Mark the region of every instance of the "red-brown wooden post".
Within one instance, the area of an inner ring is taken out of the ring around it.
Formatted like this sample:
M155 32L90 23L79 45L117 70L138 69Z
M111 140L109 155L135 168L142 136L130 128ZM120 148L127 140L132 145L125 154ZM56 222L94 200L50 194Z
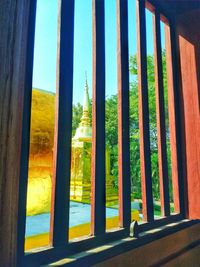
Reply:
M12 267L21 266L24 257L24 244L26 216L26 204L28 169L29 147L30 117L31 104L32 82L33 55L34 39L35 19L36 1L32 0L12 1L2 0L0 3L0 31L1 35L0 42L0 129L0 266L5 267Z
M137 25L137 47L138 51L137 53L138 75L138 79L139 101L139 118L140 140L140 162L141 172L142 194L142 205L144 220L149 222L153 221L154 217L153 212L153 202L152 185L151 168L150 145L149 119L148 93L147 72L147 64L146 41L146 29L145 6L145 1L141 0L137 0L136 3Z
M71 152L71 142L72 120L72 106L73 84L73 61L74 15L74 0L59 0L58 34L58 43L57 66L57 82L56 105L55 133L54 156L54 171L52 185L52 207L50 227L50 238L51 244L55 247L64 246L68 240L69 218L70 185Z
M195 32L196 28L194 30L193 25L195 21L199 21L200 26L200 21L195 12L190 14L186 20L184 16L182 18L182 23L187 25L188 28L186 32L181 24L179 31L180 31L179 39L180 59L181 70L182 86L181 93L182 113L184 122L184 126L183 130L184 134L184 139L183 143L185 150L185 177L187 180L187 186L185 190L187 194L186 204L187 210L186 216L191 219L200 219L200 111L200 73L200 46L199 39L200 35Z
M118 158L119 178L118 176L119 184L119 214L120 226L125 228L130 226L131 220L131 196L130 169L130 159L129 136L129 76L128 53L128 11L127 0L117 0L117 54L118 76L118 143L119 147L118 154Z
M92 12L93 20L93 94L92 117L92 182L91 180L92 188L91 215L91 234L95 235L99 235L105 233L105 40L104 17L104 0L93 0Z
M167 73L168 95L168 107L169 117L170 139L171 156L172 172L172 178L173 192L174 204L175 212L179 212L180 211L179 192L178 163L177 146L177 142L176 138L177 134L177 128L175 114L175 106L174 89L175 91L174 84L174 69L172 53L172 49L176 49L176 47L171 48L171 39L170 26L166 24L165 25L165 31L166 53L166 59Z
M155 10L155 12L153 15L153 20L154 42L154 48L155 70L155 80L156 102L156 113L157 123L158 145L158 153L159 169L160 189L160 193L161 209L162 215L166 216L170 215L169 189L168 168L167 157L166 138L165 115L164 91L163 82L162 56L161 43L160 15L156 10Z

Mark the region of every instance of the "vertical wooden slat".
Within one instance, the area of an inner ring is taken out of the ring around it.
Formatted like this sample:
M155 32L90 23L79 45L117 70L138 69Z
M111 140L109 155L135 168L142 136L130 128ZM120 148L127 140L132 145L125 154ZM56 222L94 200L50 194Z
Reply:
M168 106L169 120L170 140L171 157L172 171L172 182L173 188L174 204L175 210L177 213L180 209L179 202L178 181L178 164L177 160L176 141L176 129L175 120L174 99L174 93L173 72L172 55L171 46L170 29L169 25L165 25L165 31L166 59L167 75L168 95Z
M29 143L30 119L30 109L32 85L33 52L34 40L35 16L36 1L12 1L2 0L0 3L0 31L1 35L0 42L0 266L11 267L21 263L24 255L24 242L25 230L26 208L26 192L28 171Z
M23 105L23 113L22 136L21 152L20 165L20 172L19 191L18 226L17 259L17 265L21 266L22 260L23 262L24 250L25 237L26 215L27 194L28 178L29 153L30 137L30 126L31 110L32 88L33 63L34 46L35 28L36 6L36 0L31 2L30 6L29 21L29 27L27 37L27 41L28 45L27 47L26 70L26 75L24 96Z
M72 119L72 106L73 84L73 52L74 30L74 0L59 0L58 36L57 71L57 82L56 105L55 135L54 154L54 167L52 195L52 203L51 226L50 237L53 247L65 245L68 239L69 217L70 184L71 151L71 141Z
M200 32L194 34L191 28L193 29L193 22L190 18L195 15L191 11L191 13L187 19L188 26L190 30L188 33L190 38L185 37L180 34L178 37L178 46L180 53L181 81L181 94L182 117L183 133L182 146L184 149L183 153L184 161L184 173L183 177L187 179L187 187L185 187L187 199L185 199L187 209L186 217L191 219L200 218L200 156L200 94L200 67L200 44L199 42ZM183 22L185 25L185 18L183 17ZM195 17L195 20L200 18ZM191 36L192 38L192 43L191 40Z
M137 46L138 50L137 54L138 72L138 79L139 101L139 118L140 140L140 159L141 171L142 193L142 200L143 212L144 220L147 220L148 222L152 221L154 217L153 212L153 204L152 185L151 168L150 145L149 120L148 92L147 71L147 64L146 41L146 29L145 6L145 2L142 0L136 0L137 27Z
M181 141L180 134L180 124L179 126L180 121L178 115L178 108L179 102L178 95L178 77L176 55L176 47L175 34L173 26L165 24L165 31L166 53L167 79L168 87L168 104L169 116L170 138L171 155L172 167L172 178L173 192L174 204L175 212L179 212L183 213L185 212L184 195L184 185L182 172L181 167L181 150L180 145Z
M154 45L154 49L155 67L155 80L156 102L156 112L157 124L158 146L159 172L160 184L160 193L161 209L162 215L166 216L170 215L169 189L168 168L167 156L166 139L165 115L164 89L163 84L163 75L162 62L161 39L160 19L160 15L156 10L153 16Z
M130 164L129 129L129 81L128 40L128 7L127 0L117 0L117 54L118 76L118 147L119 145L118 153L119 183L119 216L120 226L125 228L130 226L131 218L131 196L130 169Z
M170 31L170 27L167 25L165 25L165 32L166 52L166 59L167 75L168 95L168 105L169 119L170 139L171 158L172 170L172 175L173 191L174 197L175 211L179 211L179 203L178 198L179 200L178 185L178 175L177 168L178 164L177 161L176 140L176 131L175 120L174 99L174 93L173 74L172 63L171 44Z
M93 18L93 94L92 117L92 193L91 226L91 234L95 235L99 235L105 233L105 38L104 15L104 0L93 0L93 10L92 14Z

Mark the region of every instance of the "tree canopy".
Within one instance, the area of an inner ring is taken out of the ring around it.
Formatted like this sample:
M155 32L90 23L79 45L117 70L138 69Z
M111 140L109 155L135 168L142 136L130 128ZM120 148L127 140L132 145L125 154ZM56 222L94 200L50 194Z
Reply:
M130 129L130 170L131 176L132 192L135 198L141 198L141 188L140 165L140 147L139 143L140 141L139 136L138 99L137 63L136 55L132 55L130 59L129 69L130 73L129 99L130 105L129 119ZM159 199L159 184L158 161L157 133L156 120L156 108L155 85L154 58L152 55L148 55L147 58L148 93L150 132L151 163L152 167L153 194L155 199ZM106 144L109 148L111 153L111 174L114 176L115 186L118 187L118 118L117 109L118 99L117 95L113 95L106 98L105 108L106 106L105 114L106 136ZM163 51L162 56L163 78L165 105L165 116L167 144L168 160L169 178L171 175L171 162L170 155L169 134L168 115L167 92L166 62L165 50ZM78 126L82 112L82 107L79 102L78 104L73 106L73 134ZM172 200L172 189L170 185L170 197Z

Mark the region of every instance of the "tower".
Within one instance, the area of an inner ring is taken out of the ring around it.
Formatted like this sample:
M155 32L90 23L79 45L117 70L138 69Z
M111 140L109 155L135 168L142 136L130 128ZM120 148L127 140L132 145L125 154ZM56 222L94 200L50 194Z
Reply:
M91 188L91 164L92 142L92 130L91 121L89 117L90 103L87 80L86 78L84 90L83 105L82 115L81 120L79 126L76 130L74 137L72 139L72 147L71 170L70 196L71 200L89 202L90 198Z
M92 151L92 131L91 120L89 116L90 108L90 102L88 90L88 84L86 78L84 90L83 105L82 115L79 126L76 130L74 137L72 139L72 145L71 168L71 172L70 195L70 199L72 200L84 202L90 202L91 190L91 173ZM118 196L118 192L114 189L113 182L113 177L110 173L110 152L108 148L106 148L106 174L106 204L109 205L116 203Z

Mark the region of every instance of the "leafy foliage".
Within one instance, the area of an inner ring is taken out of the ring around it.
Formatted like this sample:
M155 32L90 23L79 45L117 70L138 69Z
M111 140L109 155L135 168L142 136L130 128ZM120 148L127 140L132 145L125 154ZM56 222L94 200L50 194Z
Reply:
M140 147L139 118L138 113L139 109L138 104L138 92L137 69L137 60L136 55L130 56L130 65L129 69L131 78L129 95L130 109L129 117L130 129L130 167L132 190L135 198L141 198L141 186L140 163ZM155 79L154 62L154 57L151 55L147 55L147 73L148 81L149 115L151 159L152 171L153 194L155 199L159 199L159 178L157 136L156 113ZM117 95L112 95L106 99L106 115L105 119L106 133L106 145L110 148L111 156L111 174L114 176L115 186L118 187L118 113L117 108L118 100ZM165 51L163 51L162 58L164 92L165 104L166 125L167 147L168 159L169 177L171 177L171 160L170 153L169 134L167 90L166 63L166 56ZM79 103L73 107L73 130L74 132L79 123L81 115L79 112L82 112L82 107ZM172 201L172 187L170 182L170 197Z
M75 104L77 105L73 105L73 113L72 128L72 136L76 135L75 134L75 132L79 125L81 119L82 113L82 105L79 103Z

